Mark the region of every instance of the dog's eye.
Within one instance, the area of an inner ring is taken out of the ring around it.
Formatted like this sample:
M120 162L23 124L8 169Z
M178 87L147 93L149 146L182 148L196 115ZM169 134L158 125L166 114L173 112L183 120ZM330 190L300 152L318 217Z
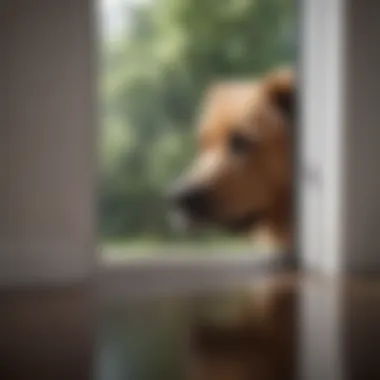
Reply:
M251 148L252 143L250 139L240 133L234 133L229 137L228 146L229 144L229 149L232 153L237 154L243 154L248 152Z

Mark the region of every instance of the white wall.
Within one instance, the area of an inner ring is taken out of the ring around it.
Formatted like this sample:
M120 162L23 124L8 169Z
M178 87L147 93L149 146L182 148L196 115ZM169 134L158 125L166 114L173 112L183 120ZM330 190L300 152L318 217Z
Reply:
M378 94L380 86L380 25L379 21L380 1L328 0L305 0L305 31L303 37L303 59L301 79L303 93L301 98L305 106L301 124L303 131L303 164L317 173L317 181L302 180L303 207L301 211L302 245L305 266L335 273L343 270L378 271L380 267L380 99Z
M94 38L92 12L89 0L2 0L0 7L0 41L1 45L0 96L1 101L0 116L0 200L0 283L11 283L52 280L82 279L92 272L94 265L94 230L95 226L94 203L94 98L95 94L93 78L94 66L93 42Z
M344 97L345 49L346 38L345 27L345 0L303 0L302 29L300 52L301 57L299 79L301 91L300 96L302 111L300 122L301 173L300 182L301 189L300 228L300 237L301 254L304 267L331 273L340 272L344 258L343 246L345 230L342 221L342 209L344 205L344 192L342 186L342 177L345 164L342 158L342 147L344 135L345 103Z

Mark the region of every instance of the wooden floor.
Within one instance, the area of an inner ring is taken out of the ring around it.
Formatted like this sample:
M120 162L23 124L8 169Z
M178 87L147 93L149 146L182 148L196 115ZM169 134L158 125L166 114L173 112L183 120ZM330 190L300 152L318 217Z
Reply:
M12 290L0 292L0 380L32 379L77 380L87 379L108 380L233 380L279 380L306 379L327 380L354 379L363 380L380 379L380 279L353 279L342 281L293 277L290 281L278 278L270 278L270 285L253 283L250 287L235 287L229 290L133 297L100 298L97 285L85 285L68 288Z

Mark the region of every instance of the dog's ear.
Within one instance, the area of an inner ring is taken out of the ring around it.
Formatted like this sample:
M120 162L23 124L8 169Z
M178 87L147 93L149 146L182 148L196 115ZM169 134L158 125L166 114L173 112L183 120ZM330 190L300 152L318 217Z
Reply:
M292 124L295 121L296 115L296 97L295 80L293 72L291 69L278 69L267 76L264 80L266 90L270 100L282 113Z

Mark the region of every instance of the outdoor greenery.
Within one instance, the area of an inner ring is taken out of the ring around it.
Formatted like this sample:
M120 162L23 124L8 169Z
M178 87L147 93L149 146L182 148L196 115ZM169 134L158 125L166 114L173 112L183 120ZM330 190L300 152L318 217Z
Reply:
M131 21L118 38L103 39L101 49L100 96L102 131L100 142L101 163L100 196L101 233L104 240L141 241L167 241L179 238L173 232L168 221L167 205L163 199L164 190L181 173L194 153L194 119L205 88L220 78L250 78L280 64L292 62L295 55L295 5L293 0L152 0L143 2L126 2L125 15Z

